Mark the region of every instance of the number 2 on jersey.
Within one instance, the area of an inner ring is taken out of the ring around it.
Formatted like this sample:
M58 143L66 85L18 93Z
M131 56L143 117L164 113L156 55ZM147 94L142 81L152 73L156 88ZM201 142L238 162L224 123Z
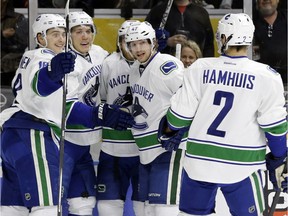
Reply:
M213 105L218 105L218 107L221 103L222 99L225 99L225 103L223 107L208 129L207 132L207 134L215 136L224 137L225 137L226 132L224 131L218 130L217 128L221 123L232 107L233 103L234 97L233 93L229 92L221 91L216 91L214 97Z

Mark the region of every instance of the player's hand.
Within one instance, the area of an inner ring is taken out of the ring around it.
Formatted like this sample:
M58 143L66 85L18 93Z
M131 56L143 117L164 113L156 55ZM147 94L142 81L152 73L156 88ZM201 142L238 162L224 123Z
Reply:
M172 47L176 47L177 44L181 44L181 45L187 41L187 36L181 34L177 34L172 36L167 41L168 46Z
M161 28L157 29L156 28L155 34L156 32L156 38L158 42L158 51L161 52L167 45L167 41L170 36L170 33L164 29L159 29Z
M181 129L177 131L173 131L168 129L168 125L166 116L164 116L161 120L159 124L158 133L158 142L161 143L162 147L166 149L164 150L170 151L170 152L174 150L175 151L178 149L184 134L188 131L188 128L186 127Z
M118 105L111 105L103 103L101 103L98 107L98 117L97 115L98 121L98 125L104 126L105 127L109 127L118 130L127 130L127 128L131 128L135 123L133 116L130 114L128 109L122 108Z
M275 190L282 189L280 190L287 193L287 183L288 179L287 168L287 154L284 155L284 156L277 158L274 157L271 152L266 155L266 164L269 174L269 179L272 183Z
M74 70L75 61L76 55L71 52L65 52L57 54L55 57L53 57L50 63L50 69L48 65L48 76L54 81L61 81L64 76Z

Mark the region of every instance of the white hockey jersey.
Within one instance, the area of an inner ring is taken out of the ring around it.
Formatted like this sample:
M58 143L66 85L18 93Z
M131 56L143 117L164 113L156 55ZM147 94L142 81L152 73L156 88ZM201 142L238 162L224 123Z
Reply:
M74 71L69 74L67 80L67 101L77 100L87 105L92 106L97 106L101 101L99 91L100 81L100 77L101 69L103 61L109 53L101 47L93 44L88 54L85 57L77 53L77 58L76 56ZM102 138L102 131L100 125L92 129L79 126L73 127L68 125L65 134L65 139L75 144L80 145L90 145L95 144L100 142Z
M128 62L122 57L120 53L113 52L110 56L106 58L103 64L101 75L100 90L101 99L105 101L109 104L114 104L129 108L132 104L132 96L129 83L130 71L130 66ZM103 140L101 147L101 150L110 155L121 157L130 157L139 155L139 151L132 134L131 130L121 131L114 130L110 128L103 128L102 136Z
M188 72L184 76L184 81L183 85L172 98L171 103L171 107L167 114L168 120L172 127L177 128L188 125L192 122L188 136L186 156L184 162L184 167L191 179L208 182L221 183L233 183L238 182L249 176L258 169L265 169L265 162L266 144L265 135L263 129L275 127L286 127L286 111L284 107L284 90L280 75L266 65L250 60L246 57L235 57L221 56L218 58L205 58L199 59L188 68Z
M145 69L141 67L138 61L133 64L130 79L130 84L133 97L133 114L136 124L132 129L132 132L139 150L141 164L147 164L154 160L157 156L166 151L158 141L157 134L160 120L166 113L170 105L170 100L172 96L181 85L183 77L184 67L182 62L173 56L166 54L157 53L149 62Z
M17 92L16 101L13 105L18 107L19 109L36 117L44 120L56 126L56 127L60 127L61 123L62 109L62 88L45 97L37 94L37 90L34 84L36 81L35 74L43 67L47 66L48 64L55 55L55 54L52 50L45 48L38 48L38 49L27 51L24 53L12 82L12 88Z

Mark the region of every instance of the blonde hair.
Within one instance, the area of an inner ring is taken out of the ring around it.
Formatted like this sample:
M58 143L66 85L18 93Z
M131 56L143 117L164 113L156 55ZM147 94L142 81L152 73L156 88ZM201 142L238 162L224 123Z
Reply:
M181 52L183 48L186 47L190 48L191 49L195 52L197 60L198 58L202 58L202 53L199 46L198 45L195 41L191 40L188 40L186 41L182 44L181 50Z

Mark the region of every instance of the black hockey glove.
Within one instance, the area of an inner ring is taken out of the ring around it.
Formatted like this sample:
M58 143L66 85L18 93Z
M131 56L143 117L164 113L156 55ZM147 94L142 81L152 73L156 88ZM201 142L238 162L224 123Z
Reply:
M56 82L59 81L61 81L64 76L69 73L73 71L74 69L75 60L76 56L71 52L62 52L64 53L60 53L53 57L51 61L48 66L48 75L51 79L52 80Z
M129 113L128 109L122 108L118 105L111 105L103 103L102 103L96 108L98 108L97 117L97 125L100 125L105 127L109 127L118 130L127 130L127 128L131 128L135 123L133 116Z
M183 135L188 131L189 127L186 127L181 129L177 131L165 132L168 126L166 115L161 119L161 120L159 124L158 133L158 142L161 143L162 147L166 149L164 150L170 151L170 152L174 150L174 151L178 150L180 144L182 139Z
M271 152L266 155L266 164L269 174L269 179L272 183L275 190L277 190L280 188L282 192L288 193L287 190L287 183L288 179L287 168L287 154L284 155L284 156L277 158L274 157Z

